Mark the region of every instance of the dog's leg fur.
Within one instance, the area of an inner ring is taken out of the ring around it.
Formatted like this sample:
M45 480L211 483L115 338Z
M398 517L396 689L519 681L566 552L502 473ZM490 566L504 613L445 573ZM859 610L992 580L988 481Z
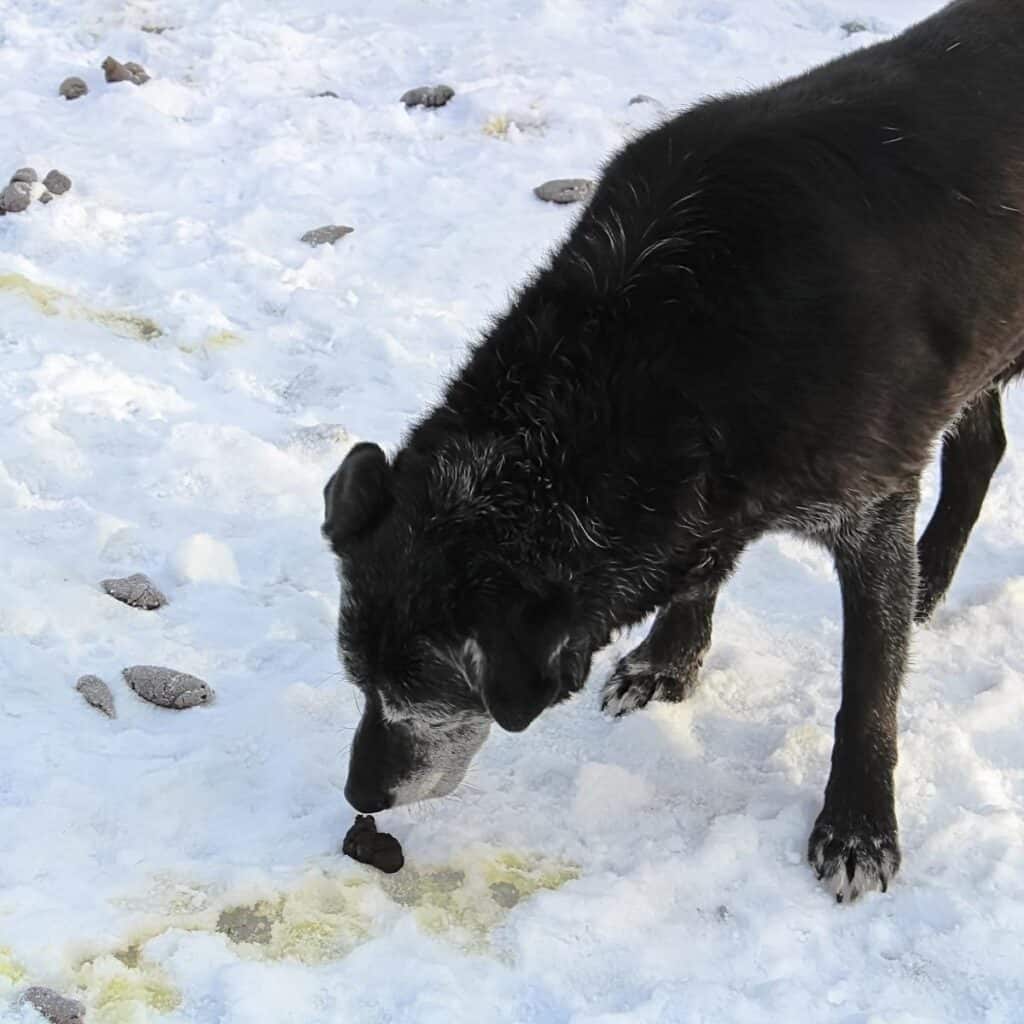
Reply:
M678 702L689 696L696 687L698 674L711 639L712 618L718 590L712 590L710 595L697 597L678 597L660 609L646 639L620 661L602 691L601 709L613 717L619 717L646 706L652 700Z
M926 621L947 591L971 531L979 515L991 478L1006 448L999 391L994 389L978 397L964 412L943 441L940 496L934 513L918 545L920 578L915 617L918 622Z
M897 758L897 707L900 686L905 667L917 584L917 562L914 544L914 513L918 496L915 490L882 499L836 537L834 553L842 591L844 622L841 708L836 719L831 771L821 812L810 837L808 856L818 875L842 903L870 889L886 889L900 862L894 799L893 774Z

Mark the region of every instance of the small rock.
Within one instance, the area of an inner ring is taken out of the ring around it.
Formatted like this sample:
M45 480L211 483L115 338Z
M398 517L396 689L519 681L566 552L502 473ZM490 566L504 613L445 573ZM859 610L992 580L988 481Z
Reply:
M51 202L54 198L53 194L48 191L44 191L39 198L39 202L45 205Z
M340 98L338 94L331 90L326 90L316 94L316 98Z
M20 182L31 184L38 180L38 175L35 169L30 167L26 167L20 169L15 172L11 179L11 183Z
M407 91L401 96L401 102L407 107L422 106L430 108L444 107L455 95L453 88L443 84L433 86L426 86L414 88Z
M841 24L841 28L847 37L871 30L868 24L858 19L852 19Z
M587 200L594 190L594 183L586 179L555 179L544 183L533 190L535 195L543 200L560 204L567 204Z
M59 88L59 94L69 101L79 98L87 94L89 90L87 85L82 78L76 76L72 76L65 79L61 84Z
M142 25L140 31L151 34L162 35L171 28L171 26L149 25Z
M106 593L118 600L133 607L148 610L157 610L168 603L164 595L146 575L138 573L125 578L104 580L100 583Z
M139 64L135 62L124 62L124 68L133 76L132 80L138 85L143 84L151 78L144 68Z
M130 687L143 699L160 706L176 709L184 709L211 702L214 695L212 688L205 682L189 674L157 666L133 666L123 670L122 674Z
M38 986L34 986L26 990L20 997L22 1002L30 1004L36 1011L53 1024L83 1024L85 1017L85 1006L81 1002L67 998L50 989Z
M373 866L386 873L395 873L404 866L404 858L399 841L393 835L378 832L374 818L369 815L357 815L356 820L343 839L342 853L364 864Z
M113 83L125 81L131 82L136 85L140 85L149 80L149 76L141 65L131 62L121 63L112 57L108 56L101 65L108 83Z
M332 244L353 231L352 227L341 225L327 225L307 232L299 240L314 247L324 244Z
M13 182L0 192L0 209L7 213L23 212L31 203L31 185L24 182Z
M42 183L45 188L55 195L61 195L67 192L71 187L71 179L58 170L51 170L44 179Z
M628 102L630 106L641 104L652 104L661 107L662 105L657 99L647 94L637 94L630 98Z
M113 720L117 717L112 693L106 683L98 677L93 675L87 675L80 678L76 685L76 690L83 696L87 703L96 708Z

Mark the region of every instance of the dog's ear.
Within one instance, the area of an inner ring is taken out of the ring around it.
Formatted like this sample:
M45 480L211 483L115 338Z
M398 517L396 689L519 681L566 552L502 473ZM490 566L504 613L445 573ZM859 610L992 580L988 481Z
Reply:
M348 540L375 525L392 500L391 470L383 450L374 443L365 442L355 445L349 452L324 489L325 515L322 532L337 552Z
M561 686L560 655L569 639L572 615L569 601L563 596L552 598L526 598L493 619L479 634L483 657L480 667L480 692L487 710L500 727L510 732L521 732L556 699Z

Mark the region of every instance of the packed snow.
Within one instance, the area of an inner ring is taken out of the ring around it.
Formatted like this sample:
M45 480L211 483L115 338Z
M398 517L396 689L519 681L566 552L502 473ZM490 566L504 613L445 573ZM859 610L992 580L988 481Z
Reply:
M825 554L786 536L758 544L722 596L702 685L691 701L611 723L597 713L598 685L639 634L623 637L598 660L589 689L517 737L495 731L457 797L378 817L405 847L406 869L386 877L338 853L353 814L341 795L357 702L335 659L336 573L319 533L322 485L355 439L395 445L511 291L565 233L580 208L539 202L532 189L551 178L589 178L629 135L707 94L764 84L883 37L931 11L937 0L394 0L0 1L0 180L24 166L67 173L71 191L0 222L0 1021L34 1024L42 1019L18 994L40 984L86 1003L88 1022L191 1024L667 1024L671 1022L1006 1022L1024 1019L1024 461L1010 447L945 608L917 637L904 694L898 796L905 866L891 890L843 907L831 902L803 858L828 771L841 631L837 585ZM122 668L158 664L208 680L216 700L177 712L145 704L122 681ZM157 612L127 607L102 592L101 579L145 572L170 601ZM104 678L116 699L116 720L89 706L74 685L86 673ZM405 108L404 91L443 83L456 91L443 108ZM100 65L107 56L143 65L152 80L106 84ZM310 248L299 237L325 224L354 228L334 244ZM72 74L85 79L89 94L67 102L57 89ZM1009 398L1009 436L1024 439L1024 405Z

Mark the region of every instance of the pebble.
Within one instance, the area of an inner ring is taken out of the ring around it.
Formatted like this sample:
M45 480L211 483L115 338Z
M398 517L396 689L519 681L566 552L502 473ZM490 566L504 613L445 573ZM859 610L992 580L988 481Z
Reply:
M97 676L91 675L85 675L79 679L76 685L76 690L83 696L87 703L96 708L112 719L117 719L113 696L107 684Z
M414 88L407 91L401 96L401 102L407 107L422 106L430 108L444 107L455 95L453 88L443 84L433 86L426 86Z
M630 98L628 102L630 106L642 104L652 104L659 107L663 106L656 98L646 94L637 94Z
M101 65L108 83L113 83L125 81L131 82L136 85L142 85L151 78L142 66L133 62L121 63L112 57L108 56Z
M68 191L71 187L71 179L58 170L53 169L47 174L42 183L45 188L55 195L61 195Z
M82 78L76 76L72 76L65 79L61 84L59 88L59 94L69 101L74 100L83 96L89 92L88 86Z
M326 90L316 94L316 98L340 98L338 94L331 90Z
M107 594L128 605L145 610L155 610L167 605L167 598L145 574L137 573L127 577L100 581Z
M594 190L594 183L587 179L554 179L544 183L533 190L535 195L543 200L560 204L572 203L588 199Z
M194 676L163 667L142 665L125 668L122 673L127 683L142 699L159 706L176 709L184 709L211 702L215 693L208 684Z
M22 212L29 207L31 200L31 185L24 182L13 182L0 191L0 209L6 213Z
M374 818L369 815L357 815L354 823L344 838L342 846L342 853L364 864L371 865L386 873L395 873L404 866L404 858L399 841L393 835L378 832Z
M34 986L26 990L21 997L22 1002L30 1004L36 1011L53 1024L84 1024L86 1008L83 1003L76 1000L69 999L50 989L38 986Z
M39 202L45 205L51 202L54 197L52 193L48 191L44 191L39 198Z
M11 183L20 182L31 184L38 180L38 174L34 168L28 167L17 170L11 178Z
M308 231L299 240L314 247L325 244L333 244L354 230L352 227L341 225L328 225Z

